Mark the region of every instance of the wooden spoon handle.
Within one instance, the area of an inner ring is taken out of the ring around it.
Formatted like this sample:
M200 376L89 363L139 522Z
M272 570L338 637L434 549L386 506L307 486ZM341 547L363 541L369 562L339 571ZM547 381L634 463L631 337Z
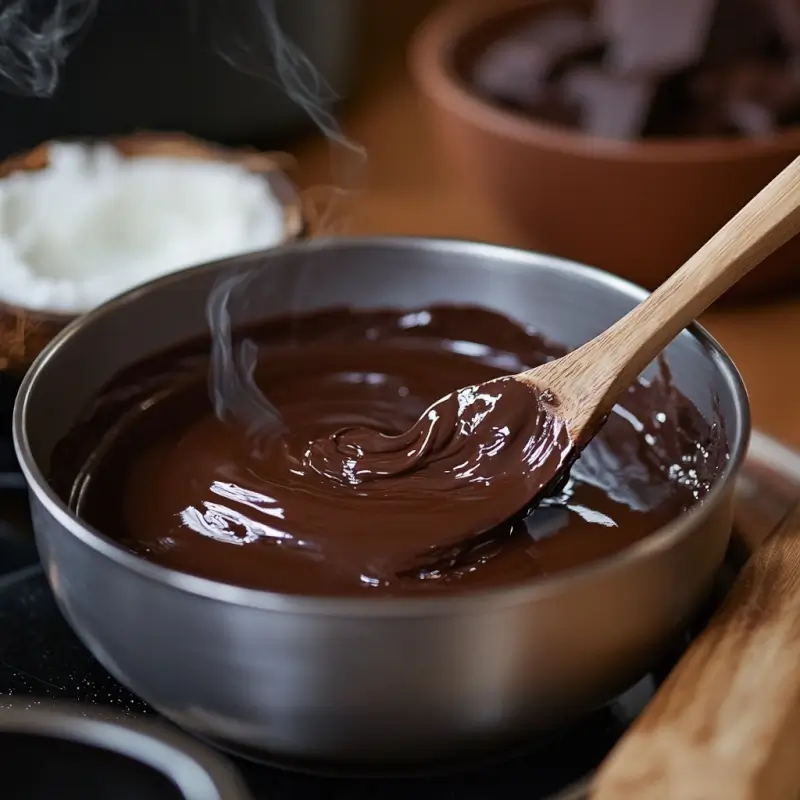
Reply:
M583 399L582 408L569 410L573 429L580 430L606 415L620 395L683 328L687 326L721 295L770 254L800 231L800 158L797 158L743 208L675 273L643 302L599 336L553 365L561 373L569 361L568 380L562 376L553 379L551 387L558 397L561 382L568 384L563 392ZM541 376L539 382L549 385L542 367L532 375Z
M613 751L597 774L590 796L597 800L790 800L800 796L800 502L745 566L724 604L702 635L696 640L638 720Z

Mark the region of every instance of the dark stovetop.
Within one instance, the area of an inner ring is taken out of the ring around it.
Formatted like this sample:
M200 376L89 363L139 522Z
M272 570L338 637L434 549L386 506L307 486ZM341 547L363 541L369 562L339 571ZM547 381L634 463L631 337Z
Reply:
M14 387L0 375L0 594L0 709L6 700L31 699L71 700L93 706L108 707L124 713L155 715L154 711L113 679L82 645L61 616L36 557L27 509L27 498L10 439L10 416ZM609 706L525 753L518 752L488 766L436 777L398 778L332 778L291 772L241 761L236 762L258 800L302 800L320 797L353 800L414 798L418 800L486 800L521 793L530 800L551 797L586 777L600 762L653 693L660 677L651 674ZM659 674L666 674L669 660Z
M0 491L11 489L24 489L25 485L19 470L11 438L11 420L13 409L13 404L17 386L17 382L0 370Z
M17 383L5 373L0 370L0 575L4 575L37 562L37 556L33 544L25 490L25 481L20 473L11 438L11 419Z
M657 679L650 675L614 703L539 747L478 769L437 777L407 778L334 778L308 775L236 761L258 800L297 800L321 797L352 800L414 798L418 800L488 800L523 791L529 799L547 798L578 781L597 766L651 694ZM33 566L0 578L0 709L4 698L19 700L24 697L75 701L93 706L108 706L117 711L151 715L156 713L110 677L76 638L60 614L40 567Z

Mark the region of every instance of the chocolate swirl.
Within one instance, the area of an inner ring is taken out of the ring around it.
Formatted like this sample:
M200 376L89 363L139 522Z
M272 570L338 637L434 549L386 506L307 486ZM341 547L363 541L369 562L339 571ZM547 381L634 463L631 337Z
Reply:
M396 436L365 427L346 428L311 443L304 461L312 471L345 488L355 490L362 508L379 501L394 526L412 526L444 505L448 510L437 523L437 550L489 531L513 515L527 509L570 464L574 449L563 421L549 412L536 390L511 377L501 377L480 385L465 386L432 404L411 428ZM400 568L408 569L414 556L421 553L408 552ZM413 535L405 538L411 544Z

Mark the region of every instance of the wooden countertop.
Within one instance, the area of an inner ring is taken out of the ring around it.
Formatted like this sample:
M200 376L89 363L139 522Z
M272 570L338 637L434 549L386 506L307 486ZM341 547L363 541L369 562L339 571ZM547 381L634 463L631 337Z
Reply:
M408 0L404 3L372 3L365 24L365 63L370 64L357 94L342 114L346 132L367 149L368 162L364 175L364 192L354 199L349 232L360 234L411 234L465 237L503 244L505 236L503 223L477 195L464 190L441 162L405 67L405 50L410 31L434 3L429 0ZM761 430L800 449L800 296L763 305L708 313L702 321L736 361L745 379L752 403L754 423ZM296 148L300 184L323 184L331 182L331 150L322 137L315 137Z

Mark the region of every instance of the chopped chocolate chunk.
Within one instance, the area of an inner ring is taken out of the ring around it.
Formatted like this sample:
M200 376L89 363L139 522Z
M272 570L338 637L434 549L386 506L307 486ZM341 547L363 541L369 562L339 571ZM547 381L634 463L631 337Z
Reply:
M776 120L773 111L765 106L756 102L745 100L734 100L729 104L727 109L729 118L733 124L742 134L752 136L764 135L776 130Z
M617 138L693 136L765 136L782 126L800 123L800 0L597 0L594 20L570 11L553 12L514 31L491 46L475 66L475 85L496 100L558 125L576 126L592 135Z
M476 65L474 76L476 86L486 93L511 104L530 109L538 103L543 92L547 87L546 76L553 63L549 54L539 47L532 46L523 40L518 39L499 42L493 46Z
M531 109L544 101L543 92L551 76L565 60L578 58L589 53L601 43L600 33L593 21L577 13L565 10L554 12L536 20L510 37L496 41L475 64L474 83L483 91L509 103Z
M601 40L602 34L594 19L570 9L561 9L552 11L535 20L520 31L520 36L530 42L539 43L551 49L554 53L565 54L572 54L597 45Z
M781 120L792 114L794 109L800 107L800 81L797 74L776 63L771 64L763 61L747 61L716 70L708 70L697 75L692 87L695 98L703 105L719 104L733 128L745 135L762 135L772 132Z
M606 58L609 70L624 75L659 77L686 68L701 59L708 37L717 0L600 0L598 7L600 23L609 40L609 48Z
M564 77L563 84L567 97L576 103L580 110L581 128L590 135L623 139L639 138L644 129L655 89L655 83L647 78L625 77L608 74L596 67L582 66L574 69Z

